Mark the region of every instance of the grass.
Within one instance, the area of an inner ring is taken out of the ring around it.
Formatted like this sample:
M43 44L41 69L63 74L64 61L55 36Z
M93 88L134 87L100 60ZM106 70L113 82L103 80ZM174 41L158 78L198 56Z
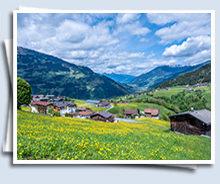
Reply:
M74 101L77 105L77 107L82 107L89 108L96 112L105 111L107 108L96 107L95 108L93 104L85 104L86 101L82 100L74 99Z
M163 96L171 97L171 96L176 94L184 90L182 89L184 88L178 87L180 88L176 87L174 87L167 90L164 90L158 91L154 93L153 94L154 97L158 97Z
M21 106L21 110L30 112L31 110L31 108L29 107L25 107Z
M43 116L36 114L19 110L17 111L17 159L20 160L82 160L211 160L211 139L209 138L198 136L190 136L173 133L169 133L169 129L164 129L169 127L168 123L163 121L146 118L144 119L139 119L144 123L127 123L123 122L115 123L107 123L88 120L77 119L58 117Z
M137 109L137 107L140 111L144 111L145 108L148 108L159 109L159 114L162 114L170 112L172 114L174 114L174 112L168 109L163 106L157 104L149 103L132 103L128 104L124 103L125 104L119 103L118 104L108 111L109 112L114 114L118 114L121 107L123 107L125 109Z

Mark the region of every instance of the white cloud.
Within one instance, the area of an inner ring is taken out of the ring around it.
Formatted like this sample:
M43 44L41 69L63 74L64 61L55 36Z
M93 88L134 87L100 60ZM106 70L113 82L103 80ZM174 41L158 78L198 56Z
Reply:
M141 52L143 53L140 52L138 53L133 53L129 54L129 56L127 57L132 58L144 58L144 56L145 52Z
M140 15L141 14L133 13L119 13L116 20L117 24L122 24L134 21L135 20L139 19Z
M148 59L152 58L152 57L156 55L153 53L152 53L148 55L147 58Z
M191 37L189 38L180 45L176 45L176 44L166 48L162 55L166 57L187 57L192 56L204 50L210 50L211 48L211 38L208 36L200 36L196 37Z
M184 61L184 63L189 64L199 64L199 63L207 61L211 59L211 50L204 50L190 57L187 57Z
M142 26L139 21L137 21L135 22L130 23L123 25L119 25L115 31L114 31L113 35L117 35L122 32L128 32L132 35L140 35L144 36L150 32L152 31L150 29L146 27L142 27Z
M141 37L140 42L149 42L149 39L143 38L142 39Z
M150 22L153 23L160 25L165 25L165 27L164 27L160 29L155 32L155 35L161 38L162 39L160 43L163 44L172 43L173 41L177 41L179 42L184 39L188 37L206 35L210 35L211 33L211 18L210 14L194 13L188 13L184 14L180 13L172 14L165 13L163 14L147 14L147 16ZM173 23L170 25L166 26L167 22L168 23Z

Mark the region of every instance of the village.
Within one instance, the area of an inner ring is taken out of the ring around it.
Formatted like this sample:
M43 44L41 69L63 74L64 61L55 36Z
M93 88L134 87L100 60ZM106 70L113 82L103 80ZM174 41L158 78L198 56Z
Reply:
M108 109L110 109L114 106L107 101L90 100L86 100L85 103L86 105L90 105L91 108L85 107L77 107L77 104L73 102L67 101L66 102L67 97L63 96L47 95L45 96L41 94L42 95L32 95L32 100L30 104L29 105L31 109L31 112L35 113L46 114L56 116L65 116L78 118L95 120L107 122L118 122L117 116L118 115L107 112ZM142 112L138 112L138 110L130 109L125 109L124 112L124 119L133 119L141 117L149 117L159 119L159 110L157 109L147 109L147 108ZM99 111L101 112L95 112L92 108L93 107L97 107L105 109L107 108L107 110Z
M109 123L118 123L119 121L132 122L139 122L135 119L142 118L152 118L159 119L159 109L145 108L144 111L140 111L137 109L124 109L124 117L117 117L119 115L106 112L114 106L109 101L89 100L85 100L85 105L89 105L91 108L78 106L73 102L67 101L68 98L64 96L46 95L32 95L32 100L29 105L33 113L47 114L51 116L58 116L76 118L87 119ZM169 116L170 120L170 131L188 135L201 135L211 137L211 111L206 109L198 110L194 110L192 107L191 110L186 112L172 115ZM92 108L97 107L105 109L106 110L95 112Z

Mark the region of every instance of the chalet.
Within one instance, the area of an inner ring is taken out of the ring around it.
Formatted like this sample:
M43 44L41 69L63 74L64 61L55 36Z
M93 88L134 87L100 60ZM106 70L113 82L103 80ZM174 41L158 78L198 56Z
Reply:
M86 102L84 103L89 104L93 104L97 106L97 103L98 105L100 101L94 100L86 100Z
M63 99L58 97L52 100L55 102L59 102L64 100Z
M84 119L92 117L90 116L92 115L96 112L90 109L87 110L78 112L77 115L79 118L84 118Z
M135 110L125 109L124 114L125 112L125 118L129 118L129 119L133 116L135 116L135 118L139 116L137 109Z
M40 101L40 99L44 97L44 95L33 95L32 97L32 101Z
M144 111L145 116L147 117L156 118L154 119L159 119L159 109L156 109L146 108Z
M86 111L87 109L88 108L81 107L77 107L76 112L77 113L82 111Z
M59 112L61 116L64 116L66 112L67 113L75 113L75 111L77 107L75 103L74 102L62 101L60 102L53 102L53 110Z
M94 120L102 121L107 122L114 122L114 120L115 116L112 114L108 112L104 111L98 113L96 113L92 115L91 114L91 119Z
M49 100L49 98L47 97L43 97L38 100L41 101L48 102Z
M110 103L106 101L102 101L97 104L98 107L109 108L110 107Z
M48 113L48 110L53 108L53 104L47 102L39 101L35 101L30 103L31 108L31 112L38 113L44 113L44 114Z
M169 116L170 120L170 131L182 133L188 135L202 135L211 136L211 111L206 109L202 109L204 110L194 110L181 113Z
M54 100L56 97L55 95L48 95L45 97L49 98L50 101Z

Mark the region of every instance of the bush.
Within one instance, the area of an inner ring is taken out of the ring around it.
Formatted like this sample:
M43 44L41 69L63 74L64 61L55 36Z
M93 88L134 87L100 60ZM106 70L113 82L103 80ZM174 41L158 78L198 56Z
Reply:
M119 114L118 117L119 118L124 118L124 115L123 114Z
M29 105L29 104L31 101L31 95L32 91L30 85L24 80L19 77L17 79L17 109L19 109L21 105Z
M59 112L53 111L52 114L54 116L60 116L60 113Z
M72 117L75 116L71 113L65 113L65 117Z
M162 114L162 119L166 121L170 121L169 117L165 114Z
M132 114L131 119L135 119L135 117L137 116L133 115Z

